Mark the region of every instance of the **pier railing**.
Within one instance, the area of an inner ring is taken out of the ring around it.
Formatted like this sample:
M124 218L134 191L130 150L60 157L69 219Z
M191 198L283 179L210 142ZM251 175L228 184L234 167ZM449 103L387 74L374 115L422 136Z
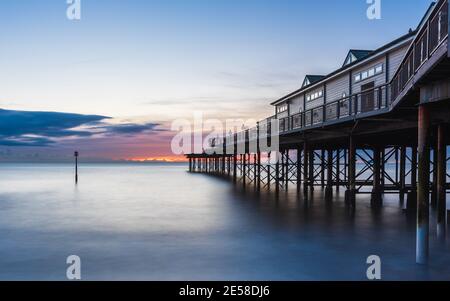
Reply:
M407 51L402 61L390 82L376 87L372 89L353 94L298 113L293 114L285 118L278 119L279 125L279 133L284 134L294 131L299 131L311 127L322 126L328 123L351 118L362 118L370 114L375 114L386 109L390 109L397 100L402 98L409 85L416 74L422 71L428 60L436 53L439 48L444 47L448 52L448 38L449 22L448 15L449 9L448 0L440 0L431 11L427 17L418 28L416 36ZM257 126L236 134L228 135L225 140L227 145L234 143L244 143L257 138L271 137L271 123L277 116L272 116L257 123Z
M397 70L390 84L391 98L393 103L406 87L411 80L424 65L433 55L442 44L448 40L448 29L449 25L448 20L448 13L449 9L448 4L448 0L441 0L435 7L428 18L419 29L415 39L408 49L404 58L400 66Z

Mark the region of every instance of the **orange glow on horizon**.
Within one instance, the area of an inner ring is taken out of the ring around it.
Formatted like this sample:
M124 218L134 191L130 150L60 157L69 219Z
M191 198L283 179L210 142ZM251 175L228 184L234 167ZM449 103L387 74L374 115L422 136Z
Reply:
M141 157L125 159L128 161L135 162L165 162L172 163L183 162L187 162L187 160L185 157L181 156L163 156L159 157Z

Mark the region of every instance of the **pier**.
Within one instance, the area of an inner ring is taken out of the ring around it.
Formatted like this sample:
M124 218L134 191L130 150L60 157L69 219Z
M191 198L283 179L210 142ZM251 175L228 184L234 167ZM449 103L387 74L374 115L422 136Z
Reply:
M446 166L450 160L447 149L450 139L450 51L448 36L450 25L448 0L441 0L432 4L415 30L411 30L403 36L375 50L350 50L342 67L327 75L307 75L300 89L273 102L275 115L258 122L255 127L211 140L211 147L206 153L188 154L190 172L210 173L226 177L238 185L252 187L258 191L265 189L277 192L293 187L307 199L314 189L324 189L326 201L332 201L335 190L345 189L345 202L350 209L358 206L358 194L371 194L371 206L375 209L383 206L383 195L388 194L398 194L400 202L406 210L417 214L417 240L416 251L417 263L426 264L429 256L430 222L429 218L430 206L434 207L437 213L437 238L445 241L447 224L446 194L450 191L450 176ZM261 139L269 140L270 149L261 147ZM274 139L274 124L276 128L277 145L271 145L270 140Z

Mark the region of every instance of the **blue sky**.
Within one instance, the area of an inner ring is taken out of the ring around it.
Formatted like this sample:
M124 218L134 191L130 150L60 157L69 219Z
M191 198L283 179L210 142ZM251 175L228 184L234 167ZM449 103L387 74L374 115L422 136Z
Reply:
M427 0L382 0L382 20L370 21L366 18L367 0L324 1L252 0L157 0L81 0L82 20L70 22L66 17L66 0L1 0L0 8L0 108L10 110L49 111L108 116L117 123L166 124L176 118L190 117L193 110L202 110L208 117L265 117L272 113L270 102L299 87L305 74L327 74L341 65L349 48L374 49L406 33L410 27L416 27L431 1ZM97 149L98 156L112 156ZM84 141L87 151L90 142ZM155 146L159 152L164 148Z

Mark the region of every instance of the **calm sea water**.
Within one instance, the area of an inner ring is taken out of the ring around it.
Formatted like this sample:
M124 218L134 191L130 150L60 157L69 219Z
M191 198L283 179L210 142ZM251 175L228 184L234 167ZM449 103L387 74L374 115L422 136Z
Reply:
M73 166L61 164L1 164L0 169L3 178L0 182L0 280L66 280L66 257L73 254L80 256L83 280L366 280L367 257L373 254L381 256L383 280L426 279L450 279L450 249L448 244L442 245L436 242L434 220L431 225L431 264L427 267L415 265L415 220L399 208L398 196L387 197L384 208L377 212L370 210L368 196L359 196L356 209L353 213L346 208L342 199L343 189L328 206L323 200L323 190L316 189L313 200L305 203L293 189L287 193L282 192L278 198L269 193L254 194L253 189L243 190L222 179L204 175L186 173L186 165L151 165L89 164L80 166L80 182L75 186L73 182Z

